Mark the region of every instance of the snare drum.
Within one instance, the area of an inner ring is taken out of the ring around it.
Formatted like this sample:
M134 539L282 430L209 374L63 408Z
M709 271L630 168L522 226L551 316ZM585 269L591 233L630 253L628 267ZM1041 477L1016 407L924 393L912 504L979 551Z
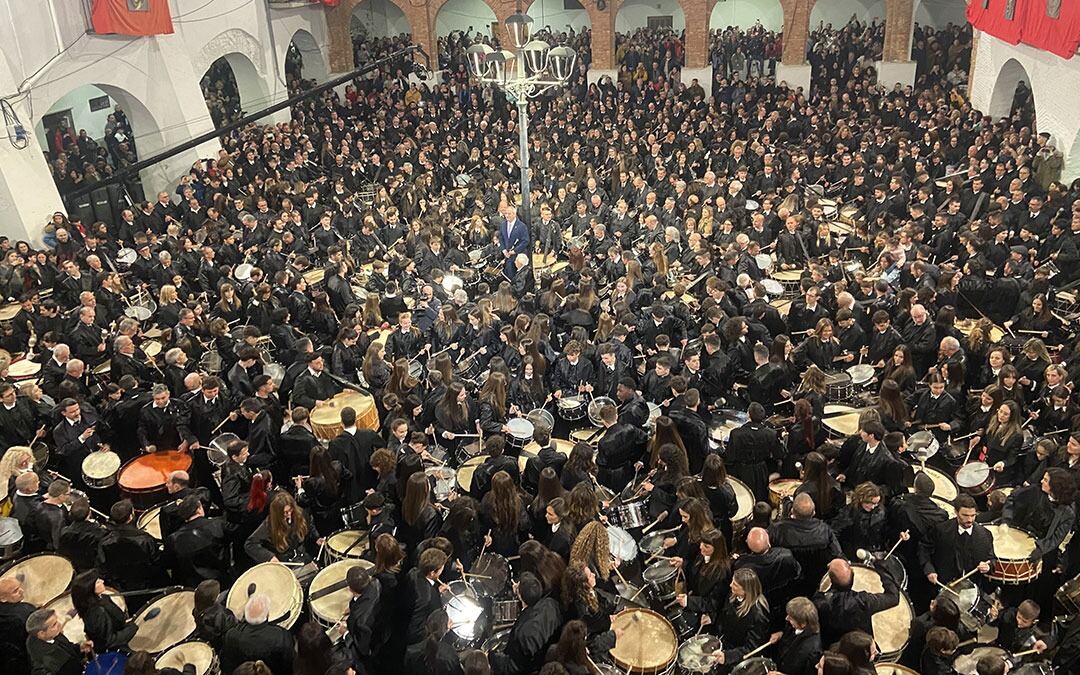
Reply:
M910 639L910 626L913 616L911 604L906 594L901 591L899 603L895 606L872 615L873 636L878 646L878 650L883 660L890 661L898 658ZM883 593L883 586L879 573L872 569L861 566L855 566L851 568L854 576L852 590L874 593ZM821 582L821 590L827 592L831 584L827 574Z
M783 296L784 292L784 286L778 281L771 278L766 278L761 281L763 287L768 295L773 298L779 298Z
M770 274L774 267L774 261L771 255L766 253L761 253L754 256L753 257L755 264L762 273L766 275ZM779 286L779 283L772 279L767 279L770 281Z
M369 541L368 532L354 529L338 530L326 538L324 549L327 559L331 561L340 561L348 559L360 559L369 547Z
M352 593L348 587L346 579L349 570L355 567L369 569L374 566L366 560L349 559L334 562L317 573L309 588L309 605L311 616L326 629L330 629L345 618L348 612L349 604L352 598Z
M993 488L996 478L989 465L984 462L974 461L961 466L956 473L956 484L967 493L977 496L987 495Z
M428 467L425 471L430 483L433 483L432 492L434 499L438 502L444 502L448 500L451 492L456 484L456 474L452 468L445 466Z
M1064 583L1055 593L1056 606L1055 615L1062 617L1071 617L1080 612L1080 575Z
M509 563L504 556L490 552L485 552L475 560L468 574L473 575L470 584L477 596L491 598L500 596L506 589L511 578Z
M936 437L929 430L922 430L911 435L907 440L907 450L922 463L936 455L940 449L940 444Z
M993 536L994 558L991 562L991 568L986 577L1004 584L1014 585L1024 583L1038 577L1042 570L1042 559L1034 561L1028 559L1035 549L1035 539L1024 531L1004 524L986 525Z
M558 399L557 406L560 417L564 420L570 422L576 422L585 418L587 413L587 406L584 399L579 396L565 396Z
M679 672L687 675L713 673L717 668L716 658L713 653L723 649L721 638L710 635L697 635L685 641L679 648L678 657Z
M752 657L741 661L731 668L729 675L765 675L776 670L776 665L771 659L763 657Z
M530 411L525 417L529 421L536 427L543 425L550 433L554 428L555 421L554 417L549 411L544 408L537 408Z
M171 450L145 454L128 462L120 469L118 479L121 496L130 499L138 510L146 510L158 504L168 496L165 486L168 476L175 471L187 471L191 469L192 459L190 453Z
M46 605L45 609L54 610L63 625L62 632L65 637L74 644L77 645L86 640L83 620L75 610L69 593L65 593ZM115 604L126 616L128 608L123 597L117 594L116 590L106 587L107 593L106 598Z
M853 380L851 375L846 372L837 372L825 374L826 400L830 402L837 403L851 400L854 394Z
M613 525L608 525L606 529L608 538L609 551L611 555L621 561L626 561L633 560L638 554L638 543L630 533L620 527Z
M822 209L824 219L830 221L836 220L838 213L838 202L830 199L821 198L816 201Z
M973 649L970 653L959 656L954 660L953 665L954 670L960 675L976 675L978 661L987 656L996 656L1005 661L1008 655L1007 651L998 647L982 646Z
M115 484L121 464L120 456L109 449L90 453L82 462L82 474L85 484L90 488L108 488Z
M643 580L649 587L655 599L665 604L673 599L677 592L676 578L678 570L667 560L658 560L647 567L642 573Z
M168 668L183 672L186 664L192 665L195 670L195 675L220 675L220 666L216 653L210 645L199 641L192 641L179 644L164 652L155 662L155 666L159 671Z
M477 646L483 638L488 626L489 620L481 602L470 586L460 579L447 584L449 590L441 594L448 617L453 623L450 634L452 645L456 651L463 651Z
M137 525L138 529L145 532L158 541L162 541L162 537L160 521L161 506L157 506L146 511L140 515L137 521Z
M519 601L515 599L513 600L498 600L494 602L492 608L493 620L493 624L497 626L506 626L514 624L519 616L521 607Z
M303 590L292 569L278 562L269 562L256 565L245 571L230 588L225 604L237 617L242 616L249 596L248 589L251 584L256 584L255 593L266 595L270 599L269 623L275 623L287 630L292 628L300 616L303 606Z
M342 433L343 429L340 418L341 408L352 407L356 413L356 424L358 428L378 431L380 423L374 400L372 396L353 391L344 391L316 406L310 413L310 420L312 431L318 439L328 441L332 440Z
M666 672L674 663L678 650L677 636L669 621L661 615L649 609L635 608L619 612L611 621L612 630L622 631L622 636L617 639L615 647L610 650L610 655L615 665L624 673L654 674Z
M534 428L533 423L524 418L519 417L508 420L506 424L508 431L505 437L507 446L514 448L520 451L532 440Z
M933 496L951 504L957 497L959 493L957 486L948 475L938 470L931 467L914 466L916 472L923 471L933 480L934 486ZM911 492L915 489L910 488Z
M37 607L42 607L57 598L67 590L74 576L74 568L67 559L58 555L42 553L23 558L13 563L5 569L0 579L18 579L24 590L24 601Z
M643 527L648 521L647 509L644 501L634 501L627 503L621 503L610 508L607 514L610 523L625 529L631 529Z
M769 482L769 488L770 502L775 510L779 511L780 507L784 500L793 498L802 481L798 479L777 479Z
M800 297L800 282L803 270L784 270L780 271L773 271L771 275L773 279L779 282L783 285L783 298L788 299L794 299Z
M737 537L748 527L753 515L753 508L755 501L753 494L749 487L744 483L738 479L728 476L727 481L731 486L735 492L737 503L737 510L735 515L731 519L734 535Z
M160 653L186 640L194 633L196 626L193 615L194 605L194 592L189 590L181 590L161 596L143 608L134 621L137 631L128 644L131 652L144 651L154 654ZM148 614L156 608L160 613L153 618L147 619ZM242 608L237 616L242 616Z
M847 437L857 435L859 431L859 424L860 410L849 406L830 404L824 407L825 418L821 421L823 425L838 436Z
M42 368L41 364L25 358L11 363L8 368L8 377L15 382L20 382L38 379L37 378Z
M854 387L862 388L872 383L876 375L874 368L866 364L860 364L851 366L845 370L851 376Z

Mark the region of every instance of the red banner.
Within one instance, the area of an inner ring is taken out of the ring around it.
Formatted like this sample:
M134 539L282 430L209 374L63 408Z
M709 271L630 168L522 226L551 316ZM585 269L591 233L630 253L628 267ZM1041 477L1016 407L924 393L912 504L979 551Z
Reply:
M93 0L92 11L93 30L99 34L117 34L135 36L143 36L174 33L168 0Z
M1071 59L1080 45L1080 2L1061 0L1057 18L1050 16L1047 4L1057 4L1050 0L969 0L966 15L970 23L976 28L1011 44L1023 43L1055 54L1065 59Z

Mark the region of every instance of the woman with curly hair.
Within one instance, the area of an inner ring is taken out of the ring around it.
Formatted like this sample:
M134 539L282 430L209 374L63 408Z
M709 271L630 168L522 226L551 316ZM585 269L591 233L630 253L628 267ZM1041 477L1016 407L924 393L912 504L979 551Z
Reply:
M596 593L597 577L591 567L579 561L569 564L563 578L562 603L567 616L583 622L591 639L609 639L614 647L614 635L611 631L610 616L616 612L616 605L609 595Z

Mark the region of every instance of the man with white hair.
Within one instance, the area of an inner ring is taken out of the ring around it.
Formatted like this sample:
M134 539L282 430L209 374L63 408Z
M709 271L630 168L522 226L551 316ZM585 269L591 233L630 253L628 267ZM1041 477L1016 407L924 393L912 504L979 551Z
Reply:
M286 617L270 617L270 599L265 593L265 589L251 589L252 584L247 590L250 594L245 606L242 620L224 635L221 653L221 662L222 672L232 673L242 662L260 660L264 662L273 674L293 672L294 642L292 635L288 631L272 622L272 620L284 621Z
M934 324L929 320L928 313L925 307L920 304L914 304L910 310L911 321L900 325L900 335L911 350L916 378L922 378L934 360L935 354L936 332Z
M524 299L535 291L535 276L531 267L529 255L525 253L519 253L514 258L514 270L511 277L511 288L515 298Z

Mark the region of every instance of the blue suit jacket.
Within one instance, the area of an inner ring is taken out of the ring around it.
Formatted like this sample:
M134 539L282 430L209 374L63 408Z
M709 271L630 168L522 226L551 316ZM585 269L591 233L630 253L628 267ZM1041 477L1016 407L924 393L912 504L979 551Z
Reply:
M507 235L507 224L505 220L500 226L499 231L501 249L512 251L516 254L525 253L529 253L530 241L528 226L519 218L515 222L508 237ZM514 258L513 256L505 260L504 267L508 275L512 277L513 263Z

